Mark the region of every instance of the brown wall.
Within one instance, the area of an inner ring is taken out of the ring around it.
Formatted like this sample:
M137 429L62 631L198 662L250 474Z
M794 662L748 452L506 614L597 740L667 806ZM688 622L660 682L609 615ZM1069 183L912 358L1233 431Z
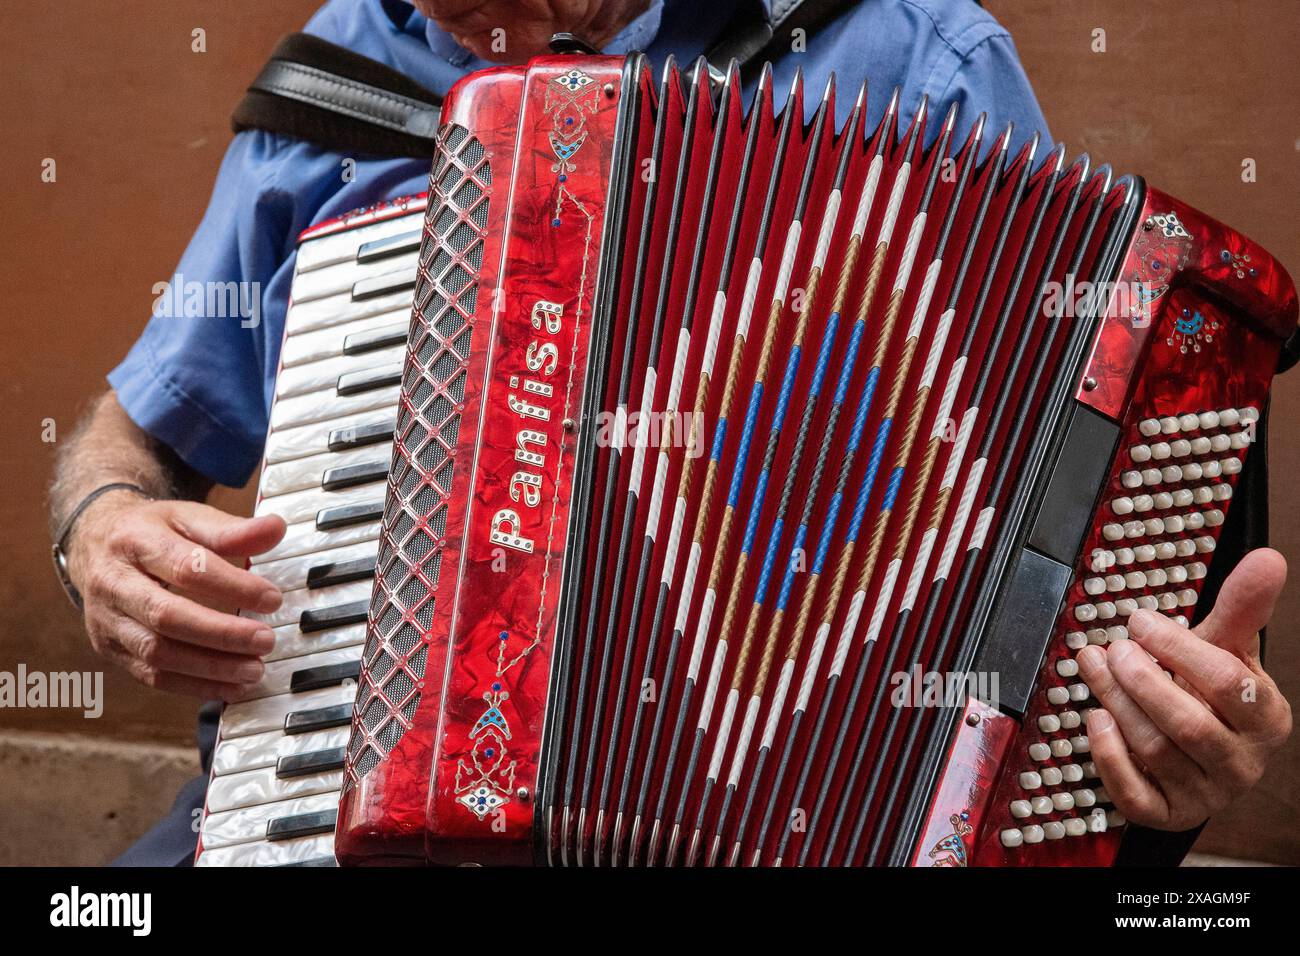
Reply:
M0 359L0 394L5 398L0 486L0 669L11 670L22 660L49 671L98 667L50 574L42 502L53 450L41 440L43 419L52 418L63 435L138 331L149 311L152 283L167 278L200 215L226 142L228 111L279 35L298 27L316 5L310 0L272 3L127 0L116 4L48 2L6 22L0 41L6 95L0 105L0 176L7 243L0 275L4 344ZM1300 41L1300 6L1292 0L1148 0L1144 3L987 0L986 5L1012 31L1055 136L1122 171L1132 171L1257 238L1300 276L1297 181L1300 165L1300 81L1293 68ZM183 743L190 739L192 704L143 690L110 671L104 718L91 722L65 712L0 710L0 731L67 732L117 740ZM1213 852L1299 863L1300 744L1293 743L1257 791L1211 825L1202 845ZM1300 471L1300 372L1281 380L1276 391L1272 466L1277 477ZM1292 586L1272 632L1270 668L1300 703L1300 586ZM1274 542L1300 569L1300 527L1289 504L1288 482L1274 482ZM19 839L30 800L12 800L16 774L0 774L0 839ZM1258 183L1241 183L1242 158L1257 160ZM191 53L191 29L206 29L207 53ZM1091 53L1092 29L1106 29L1108 53ZM57 160L58 182L39 181L44 157ZM165 805L170 793L135 793L153 805ZM246 507L247 497L226 493L221 500L232 508ZM42 787L42 777L26 773L21 786ZM100 802L92 786L84 799L88 810Z

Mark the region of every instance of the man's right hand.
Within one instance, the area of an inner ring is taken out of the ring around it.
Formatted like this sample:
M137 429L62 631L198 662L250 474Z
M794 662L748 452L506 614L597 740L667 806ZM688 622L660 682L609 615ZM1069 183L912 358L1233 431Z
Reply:
M279 607L283 598L274 584L223 559L249 557L273 548L285 534L285 523L277 515L248 519L234 517L210 506L186 501L146 501L126 492L107 494L83 513L68 540L69 575L84 599L86 628L95 649L150 687L207 698L234 699L263 676L261 657L273 649L274 633L263 623L231 613L239 608L267 614Z

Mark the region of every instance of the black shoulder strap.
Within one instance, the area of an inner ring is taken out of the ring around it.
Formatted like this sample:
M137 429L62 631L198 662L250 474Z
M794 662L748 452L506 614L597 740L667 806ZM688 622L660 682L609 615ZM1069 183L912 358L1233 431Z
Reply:
M256 128L313 142L339 152L431 158L439 120L440 97L388 66L310 34L297 33L283 38L231 117L234 131Z

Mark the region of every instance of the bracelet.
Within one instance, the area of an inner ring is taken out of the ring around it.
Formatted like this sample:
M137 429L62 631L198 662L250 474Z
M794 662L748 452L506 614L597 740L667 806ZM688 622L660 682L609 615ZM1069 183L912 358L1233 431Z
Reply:
M146 499L152 500L153 496L136 484L125 482L116 482L106 484L95 489L84 497L64 521L58 530L54 542L58 547L62 548L76 521L93 502L103 495L116 490L129 490Z
M103 495L117 490L130 491L150 501L154 497L137 485L125 482L114 482L96 488L83 498L58 529L52 548L52 557L56 574L69 600L78 611L84 610L81 595L71 580L64 545L76 521L93 502Z

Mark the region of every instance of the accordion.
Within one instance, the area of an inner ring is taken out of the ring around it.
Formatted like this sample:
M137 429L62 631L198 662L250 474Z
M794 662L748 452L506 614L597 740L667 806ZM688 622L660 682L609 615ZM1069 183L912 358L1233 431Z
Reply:
M200 865L531 864L563 866L1107 865L1126 831L1088 754L1089 689L1077 675L1076 650L1126 639L1126 616L1143 607L1190 621L1298 305L1291 279L1260 246L1152 187L977 122L901 113L897 92L871 124L865 88L847 116L836 116L834 86L806 102L801 79L779 92L766 70L746 105L737 72L650 70L638 56L559 55L467 76L446 99L428 192L312 228L300 242L257 508L289 522L285 540L251 565L286 591L263 684L224 711L196 860Z

